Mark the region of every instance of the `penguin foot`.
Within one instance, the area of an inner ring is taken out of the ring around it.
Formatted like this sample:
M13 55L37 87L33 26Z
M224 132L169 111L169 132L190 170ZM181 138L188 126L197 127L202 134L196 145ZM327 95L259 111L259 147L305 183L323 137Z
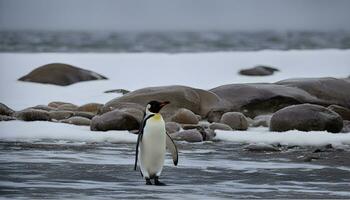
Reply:
M146 185L152 185L152 183L150 179L148 178L144 179L146 180Z
M162 182L159 181L159 177L155 177L154 181L155 183L155 185L160 186L166 186L166 184Z

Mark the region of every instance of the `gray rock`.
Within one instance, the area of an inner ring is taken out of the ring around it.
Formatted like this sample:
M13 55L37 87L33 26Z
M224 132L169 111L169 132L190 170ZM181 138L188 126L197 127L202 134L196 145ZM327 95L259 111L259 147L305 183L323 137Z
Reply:
M213 122L218 122L217 120L223 113L231 111L240 112L244 114L245 116L253 118L258 115L269 114L273 113L282 108L293 105L304 103L326 104L326 102L322 101L303 90L298 88L266 83L256 84L235 84L225 85L209 90L219 96L223 102L219 105L222 107L212 109L208 115L208 121Z
M190 142L202 142L203 140L202 134L197 130L195 129L191 129L193 130L186 130L174 133L170 135L174 140L178 140Z
M119 110L115 110L102 114L103 115L98 115L92 118L92 120L90 128L92 131L98 131L119 130L132 130L139 129L140 124L141 120L143 117L143 112L136 109L117 109Z
M239 73L239 74L249 76L266 76L271 75L275 72L280 70L277 69L272 67L266 66L257 66L252 68L240 70Z
M75 111L73 115L74 116L78 116L86 118L91 119L96 115L90 112L76 111Z
M220 123L226 124L227 125L231 127L232 129L237 130L247 130L248 126L248 123L245 117L242 113L236 112L226 112L221 118Z
M273 152L280 151L280 149L269 144L259 143L255 144L250 144L244 147L245 150L255 152Z
M340 131L343 133L349 133L350 131L350 121L346 120L344 120L343 123L343 129Z
M51 111L56 110L56 108L45 105L38 105L30 108L40 110Z
M72 117L74 113L71 111L50 111L49 114L50 118L53 120L57 121L70 118L71 117Z
M56 101L52 101L54 102L51 102L47 105L50 107L54 108L58 108L58 106L65 104L71 104L67 102Z
M199 124L181 124L182 129L186 130L193 129L199 129L204 128Z
M0 103L0 115L2 115L11 116L14 112L13 110L4 104L2 103Z
M60 121L60 122L65 123L66 123L82 126L90 126L91 122L91 120L87 118L78 116L76 116L66 119Z
M111 89L113 90L108 90L103 93L120 93L124 95L130 92L129 90L123 89Z
M0 115L0 121L7 121L16 120L16 118L12 116L2 115Z
M78 108L79 107L75 105L70 103L65 103L67 104L62 104L57 107L57 110L72 111L76 111Z
M103 105L104 104L94 103L89 103L78 107L77 110L78 111L87 112L95 114L99 113L100 109L102 109Z
M178 123L174 122L166 122L165 125L167 133L174 133L180 131L181 127Z
M209 127L210 129L215 130L219 130L232 131L233 129L229 126L225 124L221 123L213 122L215 123L210 124Z
M270 124L270 131L283 131L294 130L294 129L302 131L323 131L325 130L329 132L337 133L341 131L343 126L343 121L341 117L336 113L322 106L310 104L301 104L287 107L280 110L273 114Z
M50 84L58 85L63 86L71 85L71 84L83 81L98 80L108 79L101 75L94 72L83 69L66 64L58 63L52 63L39 67L32 71L28 74L18 79L21 81L32 82Z
M142 107L143 112L147 103L153 100L164 101L170 101L170 104L164 107L161 111L162 116L167 120L174 115L176 111L182 108L185 108L192 111L192 112L201 116L204 118L207 116L208 112L217 106L217 104L221 103L220 99L214 93L207 91L184 86L165 86L161 87L152 87L140 89L129 93L121 97L116 98L106 103L103 108L103 112L120 107L124 104L138 104Z
M183 124L198 124L199 121L195 114L190 110L184 108L180 108L171 118L171 122L172 121Z
M344 120L350 120L350 109L340 106L336 105L331 105L327 107L329 109L339 114L343 119Z
M345 107L350 108L350 82L346 81L343 79L339 79L327 77L328 78L309 78L289 79L277 82L276 84L292 87L298 88L303 90L323 101L324 101L327 106L332 104L339 105Z
M25 109L21 111L15 112L14 116L18 119L25 121L48 121L52 120L50 118L49 112L42 110L38 110L30 108L29 109Z
M101 109L99 114L101 114L112 111L118 109L135 109L139 110L143 112L145 112L145 107L140 105L136 103L124 102L115 102L115 103L107 105L108 103L104 105Z
M260 115L258 116L257 116L253 119L252 126L255 127L263 126L264 127L268 127L270 126L270 122L272 115Z

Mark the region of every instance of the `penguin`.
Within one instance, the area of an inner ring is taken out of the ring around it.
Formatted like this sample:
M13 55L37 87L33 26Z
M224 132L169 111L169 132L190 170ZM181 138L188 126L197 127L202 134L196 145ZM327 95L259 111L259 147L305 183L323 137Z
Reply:
M146 113L144 118L141 124L137 139L135 161L134 170L136 170L138 160L140 163L140 168L141 174L145 179L147 185L152 185L151 179L154 179L154 185L166 185L158 180L161 174L163 167L165 158L166 148L171 152L174 165L177 166L178 160L178 151L176 146L174 142L166 131L165 127L165 123L160 113L159 113L162 107L170 103L169 101L160 102L156 101L152 101L147 104L146 109Z

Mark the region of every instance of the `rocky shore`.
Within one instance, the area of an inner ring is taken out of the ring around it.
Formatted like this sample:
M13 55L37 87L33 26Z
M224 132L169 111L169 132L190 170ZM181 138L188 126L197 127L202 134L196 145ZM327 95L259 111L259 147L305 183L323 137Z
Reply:
M164 108L161 113L166 121L166 128L173 138L177 140L184 140L190 142L198 142L215 139L215 130L246 130L250 127L264 126L273 131L286 131L290 130L311 131L326 131L334 133L350 132L350 78L341 79L328 77L321 78L304 78L283 80L273 83L228 84L220 86L207 90L178 85L153 87L144 88L126 93L122 96L115 98L104 104L90 103L83 105L75 105L69 102L62 102L58 101L50 102L46 105L36 105L16 112L4 104L0 103L0 121L16 120L31 121L46 121L86 126L90 126L91 131L126 130L136 134L144 115L145 106L150 100L168 101L172 103ZM48 83L47 76L49 72L51 84L66 85L81 81L107 79L97 73L63 64L49 64L35 70L19 80L43 83ZM74 73L70 73L73 69Z

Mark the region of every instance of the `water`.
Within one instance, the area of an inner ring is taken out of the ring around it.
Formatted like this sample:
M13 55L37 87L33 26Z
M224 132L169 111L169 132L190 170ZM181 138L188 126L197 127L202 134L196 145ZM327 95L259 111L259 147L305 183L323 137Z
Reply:
M147 32L143 33L127 32L32 32L28 31L16 32L6 32L0 32L0 52L166 52L170 53L191 52L235 51L251 51L267 49L279 50L302 49L327 49L331 48L340 49L350 49L350 32L341 31L333 32L273 32L269 31L261 32Z
M187 199L250 198L326 198L330 199L337 198L350 199L349 185L350 181L350 152L346 150L331 150L319 153L312 153L315 148L287 148L280 152L269 153L244 151L242 144L238 144L227 142L213 142L193 144L179 143L180 158L178 167L174 167L171 160L167 158L161 179L168 186L146 186L138 171L133 171L134 152L135 144L105 143L93 143L46 140L36 140L38 141L20 142L1 141L0 146L0 196L10 198L34 199L51 198L57 199L68 198L95 199L177 199L182 198ZM321 157L313 162L305 162L304 158L309 155Z

